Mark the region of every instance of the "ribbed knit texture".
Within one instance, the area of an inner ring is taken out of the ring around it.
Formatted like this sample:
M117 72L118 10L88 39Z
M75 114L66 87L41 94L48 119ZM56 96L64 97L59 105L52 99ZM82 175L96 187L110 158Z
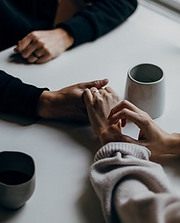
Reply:
M104 146L97 152L95 156L94 161L97 161L104 158L112 156L119 151L121 154L128 155L128 154L136 157L137 158L142 159L149 160L150 155L151 157L151 153L146 147L138 146L137 144L121 143L120 143L113 142L109 143Z
M95 156L94 163L91 167L90 178L93 186L100 200L104 216L107 222L116 223L176 223L180 223L180 212L176 212L180 210L180 198L172 194L169 182L164 172L162 167L158 164L149 161L150 152L147 148L133 144L127 143L113 142L106 145L99 150ZM175 219L179 219L176 222Z

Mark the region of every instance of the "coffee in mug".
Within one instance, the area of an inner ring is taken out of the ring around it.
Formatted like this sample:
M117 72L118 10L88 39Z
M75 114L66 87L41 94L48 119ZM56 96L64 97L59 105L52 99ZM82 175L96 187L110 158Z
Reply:
M0 205L3 207L11 209L15 209L19 208L24 205L27 200L31 197L34 191L35 187L35 165L33 160L32 157L24 153L20 152L8 151L3 151L5 152L0 152Z

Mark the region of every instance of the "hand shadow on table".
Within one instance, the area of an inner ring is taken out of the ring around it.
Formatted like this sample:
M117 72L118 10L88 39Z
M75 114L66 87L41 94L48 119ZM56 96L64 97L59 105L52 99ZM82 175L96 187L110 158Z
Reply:
M101 206L97 196L94 190L93 189L89 178L87 178L84 185L84 189L82 194L77 202L78 211L80 214L80 216L83 216L83 222L86 223L105 223L105 219L104 219Z
M26 205L25 205L20 208L16 210L7 209L2 207L0 207L0 223L5 223L21 214L22 210L23 212Z
M89 151L92 159L94 157L95 153L100 147L100 143L97 137L91 127L89 122L75 122L69 121L71 122L65 121L61 121L49 120L41 119L38 123L45 126L55 129L56 129L65 134L77 143L84 147L84 149Z
M94 156L96 152L100 147L100 143L93 131L89 123L74 123L70 122L70 123L65 122L60 124L58 122L54 122L50 121L49 122L42 120L41 123L49 127L55 128L68 134L70 138L74 140L77 143L81 145L90 152L89 169L93 161ZM82 188L82 193L77 202L77 210L83 218L83 222L86 223L105 223L105 221L102 212L101 206L96 194L92 187L89 177L89 172L87 172L87 178L84 183L83 190Z
M8 62L12 63L21 64L29 64L27 60L22 57L20 53L13 53L9 56L8 61Z
M9 114L1 113L0 111L0 120L11 123L12 124L17 124L21 126L26 126L31 125L37 122L39 120L37 119L23 117L19 115Z

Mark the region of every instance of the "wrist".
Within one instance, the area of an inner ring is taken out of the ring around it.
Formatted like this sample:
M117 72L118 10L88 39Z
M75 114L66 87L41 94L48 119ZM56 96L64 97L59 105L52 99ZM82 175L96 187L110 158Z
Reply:
M99 138L102 146L103 146L110 142L121 142L122 140L122 139L121 135L120 130L117 126L113 125L114 126L110 126L106 128L106 129L99 133Z
M169 134L169 136L166 141L166 153L171 154L180 154L180 134L178 133L171 133L173 134Z
M60 38L64 40L64 44L65 48L66 49L70 48L73 44L74 43L74 39L72 35L62 28L56 28L54 31L58 33L60 37Z
M37 106L37 115L42 118L49 118L50 114L49 116L50 111L49 111L51 107L51 101L53 100L53 96L51 91L43 91L39 98L39 100Z

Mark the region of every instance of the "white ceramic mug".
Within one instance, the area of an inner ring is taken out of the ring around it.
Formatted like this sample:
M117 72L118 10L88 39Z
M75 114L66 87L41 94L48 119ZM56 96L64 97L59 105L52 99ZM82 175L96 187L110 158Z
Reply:
M165 105L165 81L164 74L161 68L153 64L140 64L128 70L127 77L125 92L125 99L136 105L136 106L149 114L153 119L157 118L162 115Z

